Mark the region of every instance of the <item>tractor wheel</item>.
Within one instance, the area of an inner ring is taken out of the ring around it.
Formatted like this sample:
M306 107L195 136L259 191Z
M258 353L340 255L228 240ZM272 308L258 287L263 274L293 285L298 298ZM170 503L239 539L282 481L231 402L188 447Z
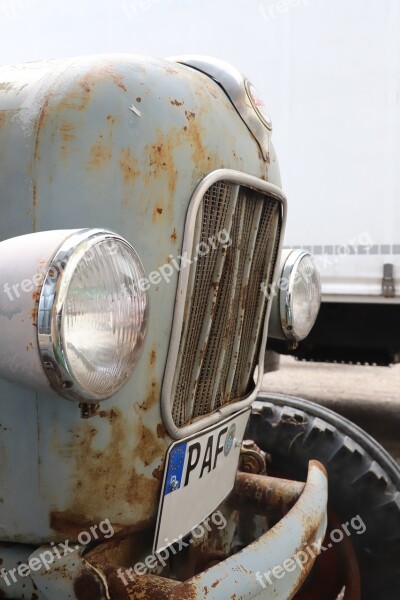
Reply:
M329 482L329 497L328 504L331 526L336 528L335 540L331 539L330 546L319 556L310 578L298 598L350 599L359 597L357 581L349 582L349 578L357 579L358 568L360 575L362 600L398 600L400 596L400 469L388 453L370 436L356 425L332 411L314 403L298 398L277 394L260 393L254 405L246 436L271 455L271 470L281 477L306 480L308 460L317 459L327 468ZM336 580L336 591L329 596L327 585L334 572L340 572L341 583ZM335 543L341 536L337 533L338 529L345 531L344 540ZM321 587L316 592L316 580Z

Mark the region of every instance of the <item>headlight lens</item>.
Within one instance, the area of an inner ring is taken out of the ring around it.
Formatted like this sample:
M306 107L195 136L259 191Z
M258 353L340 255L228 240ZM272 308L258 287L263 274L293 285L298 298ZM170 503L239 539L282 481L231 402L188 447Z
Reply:
M82 402L97 402L113 395L125 384L131 375L141 351L145 334L148 306L148 295L140 289L140 281L144 276L144 271L138 255L129 243L118 235L101 230L86 230L69 237L57 252L48 271L39 301L38 324L38 336L43 366L54 388L65 397Z
M285 291L282 291L280 297L280 310L282 327L286 336L290 339L299 341L307 337L315 322L319 311L321 300L321 286L319 273L311 255L305 251L297 250L290 254L284 266L282 279L285 283Z

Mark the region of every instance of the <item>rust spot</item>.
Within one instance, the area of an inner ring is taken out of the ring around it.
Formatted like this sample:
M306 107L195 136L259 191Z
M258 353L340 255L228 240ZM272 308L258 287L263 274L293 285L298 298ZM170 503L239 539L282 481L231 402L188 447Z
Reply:
M37 289L32 292L32 298L34 301L34 306L29 315L32 321L34 326L37 326L37 319L39 303L40 299L41 291L43 284L43 280L42 282L38 287ZM44 280L44 276L43 274L43 278Z
M192 158L195 164L204 164L206 160L207 153L202 141L202 136L199 128L193 121L188 128L187 133L190 139L192 148Z
M157 467L157 468L153 470L152 474L154 478L160 481L162 481L163 477L163 472L161 468L162 467Z
M155 207L153 211L153 222L157 215L161 215L163 211L163 209L159 207Z
M196 114L194 112L186 111L185 110L185 115L189 122L190 121L194 119L195 119Z
M75 138L75 124L73 123L63 122L65 123L62 123L59 129L60 134L63 142L70 142L74 140Z
M99 412L99 416L102 418L106 418L111 422L112 422L118 418L119 414L117 410L113 408L109 410L103 410Z
M77 600L92 600L96 598L101 598L103 595L103 587L100 582L94 578L91 574L86 573L77 578L74 584L74 590Z
M50 526L54 531L61 532L67 532L71 539L72 540L76 540L83 528L87 528L93 525L93 521L89 520L85 515L77 513L73 511L52 511L50 514Z
M149 410L154 405L159 403L159 388L157 384L157 381L153 379L151 382L151 389L149 394L145 401L140 404L138 404L138 408L145 411Z
M127 89L124 83L122 74L115 72L114 67L110 65L102 66L97 69L92 70L79 79L78 78L78 83L84 92L88 94L92 91L93 87L97 82L102 81L109 79L116 85L126 93Z
M155 364L156 360L156 351L153 349L150 353L150 365L153 366Z
M170 66L168 66L165 68L165 72L172 75L174 74L178 74L180 72L177 69Z
M55 107L57 109L77 110L81 111L85 110L91 99L94 86L99 82L110 80L123 90L127 91L123 82L123 78L121 74L116 73L111 65L103 66L91 70L83 76L76 79L76 85L69 90L57 103ZM43 118L48 101L47 99L46 103L42 111Z
M153 575L135 575L132 570L126 578L127 585L121 580L120 571L113 566L103 569L106 575L110 593L111 600L126 600L134 598L138 600L171 600L176 598L180 600L189 600L189 597L180 593L177 596L173 595L174 588L180 590L181 585L174 580ZM190 597L194 599L195 595Z
M165 454L165 443L143 424L138 405L134 405L135 412L134 421L126 415L116 408L101 412L100 417L109 419L107 441L103 448L100 431L93 427L93 422L83 421L72 431L69 443L59 442L56 430L53 435L53 450L65 460L74 461L72 486L73 495L66 510L54 509L50 516L50 526L54 532L54 540L76 539L80 532L108 517L112 523L116 534L128 528L132 530L148 526L154 519L160 482L149 474L144 476L143 469L154 462L158 465ZM152 387L148 401L158 401L159 397L157 387ZM133 524L127 525L127 520Z
M157 431L157 437L161 439L165 439L166 435L166 431L164 426L162 423L158 423L156 431Z
M61 109L62 110L83 111L89 103L91 98L91 90L90 86L81 79L79 79L76 86L70 89L55 105L55 109L57 110Z
M100 135L95 143L91 149L91 159L89 163L89 167L97 167L102 168L107 162L111 160L112 156L112 146L110 142L105 142L103 136L104 135Z
M108 115L106 119L107 121L107 128L105 132L100 134L91 149L91 157L88 166L90 168L102 168L112 159L113 151L113 124L115 123L115 119L112 115Z
M171 100L171 104L175 106L181 106L185 103L182 101L181 102L175 99L173 100Z
M234 489L230 497L229 501L236 509L245 511L255 514L277 514L282 515L286 514L298 499L304 488L304 483L249 473L239 472L236 476Z
M34 348L32 342L29 342L29 343L26 347L27 352L29 352L29 350L33 350Z
M36 209L37 205L37 191L36 182L34 182L33 185L33 208Z
M139 425L137 433L138 435L138 440L137 455L146 467L147 466L160 456L160 444L155 436L152 431L143 425Z
M125 186L133 182L140 173L137 163L137 159L132 154L131 148L126 148L121 151L121 157L119 163L123 173Z
M318 461L316 460L311 460L310 463L310 467L312 464L312 466L317 468L323 473L326 478L328 477L327 471L324 465Z
M151 146L149 154L149 162L151 169L147 178L151 177L155 177L159 178L161 173L165 173L168 181L168 189L171 196L174 192L176 187L177 175L177 169L176 169L173 156L176 145L176 139L164 135L159 132L159 141Z
M86 93L90 93L91 91L90 83L85 80L87 79L82 79L78 80L78 82L79 84Z
M33 183L32 194L32 226L33 232L35 232L37 228L36 218L37 198L37 188L35 180Z
M121 89L125 92L127 92L127 89L123 81L123 76L120 74L113 73L112 76L112 78L115 84Z
M176 243L177 239L177 233L175 227L172 234L171 233L171 238L174 243Z
M136 97L136 100L139 104L142 100L142 99L139 95L139 97Z
M50 96L47 96L40 112L39 117L37 124L37 133L35 143L34 157L35 159L39 158L39 143L40 131L44 122L47 110L49 104Z

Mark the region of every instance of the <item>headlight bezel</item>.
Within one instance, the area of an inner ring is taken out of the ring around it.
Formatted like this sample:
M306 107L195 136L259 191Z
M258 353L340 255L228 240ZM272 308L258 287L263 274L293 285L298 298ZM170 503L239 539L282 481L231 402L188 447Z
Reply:
M95 404L107 399L123 387L130 377L138 359L134 363L128 371L124 380L112 393L96 393L83 387L75 376L66 356L63 322L66 302L70 283L81 261L88 252L104 242L117 242L127 247L135 257L136 265L144 278L145 273L142 263L138 254L125 238L111 231L104 229L83 229L76 232L64 240L51 260L46 273L40 292L37 311L37 334L39 354L44 371L52 387L57 393L65 398L76 402L88 404ZM141 343L142 350L147 327L148 313L148 293L142 292L146 299L143 317L144 322Z
M312 329L318 316L319 308L316 312L315 316L308 326L308 330L306 334L302 333L300 334L295 325L295 317L293 308L296 280L299 275L299 271L300 263L306 258L311 259L315 269L314 274L317 276L319 285L319 306L321 303L321 282L318 269L315 264L311 253L301 249L291 250L286 259L282 270L281 281L285 283L285 289L281 286L279 297L279 311L282 330L287 339L295 342L299 342L307 337Z

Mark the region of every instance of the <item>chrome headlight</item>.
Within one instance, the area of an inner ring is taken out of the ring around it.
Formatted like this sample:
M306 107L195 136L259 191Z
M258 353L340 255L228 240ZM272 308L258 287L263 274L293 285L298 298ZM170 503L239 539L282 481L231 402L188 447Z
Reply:
M131 245L121 237L111 232L91 229L78 232L66 239L54 256L48 269L40 295L38 311L38 343L43 367L54 389L67 398L83 402L96 402L108 398L118 391L130 377L141 350L145 333L148 305L147 295L139 288L144 272L140 259Z
M307 337L316 321L321 303L321 286L319 273L312 257L309 253L303 250L285 250L282 255L282 263L281 277L277 284L274 295L269 332L269 337L276 339L288 339L294 341L299 341Z

